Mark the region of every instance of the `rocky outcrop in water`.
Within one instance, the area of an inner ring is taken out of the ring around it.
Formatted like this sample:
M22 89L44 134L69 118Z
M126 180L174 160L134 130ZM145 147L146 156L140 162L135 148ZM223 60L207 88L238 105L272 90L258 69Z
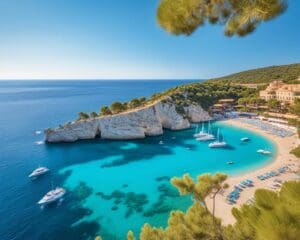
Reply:
M100 117L72 122L58 128L45 130L45 138L46 142L73 142L82 139L92 139L98 137L105 139L118 139L118 140L143 138L147 136L155 136L163 134L163 128L174 130L180 130L190 128L190 122L194 122L207 121L211 119L208 113L199 105L194 104L184 107L184 112L179 114L175 104L169 101L160 101L147 107L146 107L118 114Z

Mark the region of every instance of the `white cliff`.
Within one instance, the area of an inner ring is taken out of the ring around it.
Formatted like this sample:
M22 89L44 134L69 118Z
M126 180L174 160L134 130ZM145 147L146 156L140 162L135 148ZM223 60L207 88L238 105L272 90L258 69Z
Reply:
M151 107L144 108L134 111L119 114L100 118L98 118L99 125L101 134L101 138L110 139L130 139L143 138L146 136L154 136L159 135L163 133L162 129L162 125L159 119L155 113L154 106L149 106Z
M185 114L180 114L177 112L175 104L169 101L164 102L160 101L158 102L146 107L118 114L94 118L95 119L82 120L70 123L58 128L45 130L45 140L48 142L73 142L82 139L92 139L98 136L104 139L134 139L143 138L146 136L155 136L163 134L163 128L174 130L180 130L190 128L190 122L195 122L206 121L211 119L207 112L203 110L201 106L194 104L184 108Z
M190 106L186 107L184 107L184 109L188 118L190 121L191 122L195 122L208 121L212 119L208 113L208 112L203 109L200 105L192 104Z
M186 129L190 127L190 123L187 118L186 120L183 115L177 113L175 105L168 102L166 103L160 102L155 105L155 110L157 115L160 120L163 127L169 129L173 130L177 130Z

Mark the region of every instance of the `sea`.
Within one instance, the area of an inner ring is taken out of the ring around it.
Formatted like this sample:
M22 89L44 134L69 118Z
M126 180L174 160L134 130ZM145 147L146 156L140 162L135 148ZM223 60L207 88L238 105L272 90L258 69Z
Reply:
M103 80L95 81L85 80L76 81L70 80L16 81L0 81L0 230L0 240L48 240L59 239L70 240L93 239L100 234L104 240L125 239L128 230L132 230L138 235L141 227L146 223L159 227L166 227L170 211L178 209L184 211L192 204L191 196L180 196L177 190L170 183L170 179L175 176L179 177L186 173L195 178L198 174L222 172L232 175L239 175L261 167L271 162L276 151L275 145L267 139L252 132L234 127L222 122L211 123L214 134L220 129L221 137L228 143L227 149L210 149L207 143L195 141L193 135L202 124L194 124L190 129L181 131L165 131L163 135L137 140L123 141L101 140L86 140L73 143L45 144L43 132L46 128L53 127L77 118L77 112L98 112L101 106L110 104L115 101L127 101L136 97L149 97L153 94L175 86L197 81L193 80ZM62 200L45 207L40 207L37 203L49 190L57 186L63 187L68 191ZM38 166L45 166L51 169L49 173L35 180L30 180L27 175ZM256 153L259 148L268 149L273 152L273 156L264 156ZM250 137L250 142L240 142L241 137ZM235 163L229 165L228 161Z

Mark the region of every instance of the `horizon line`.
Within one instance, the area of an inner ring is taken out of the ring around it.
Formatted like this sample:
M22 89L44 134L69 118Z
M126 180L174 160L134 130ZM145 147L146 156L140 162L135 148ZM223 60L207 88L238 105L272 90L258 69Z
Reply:
M58 78L29 78L24 79L20 78L12 79L1 79L0 77L0 81L42 81L46 80L53 81L111 81L109 80L115 81L130 80L134 81L149 80L155 81L168 80L174 80L191 81L195 80L196 81L200 81L207 80L209 79L191 78L131 78L106 78L108 79L102 78Z

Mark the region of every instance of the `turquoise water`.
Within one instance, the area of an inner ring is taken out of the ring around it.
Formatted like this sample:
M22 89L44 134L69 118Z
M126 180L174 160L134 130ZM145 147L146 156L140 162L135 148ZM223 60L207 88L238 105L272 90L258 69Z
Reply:
M194 177L202 173L210 173L223 172L233 175L249 171L270 162L272 158L268 156L258 155L255 151L260 148L270 149L274 154L275 150L273 144L260 136L247 131L232 127L222 123L214 123L213 128L216 133L217 127L221 129L223 136L229 145L227 149L209 149L207 143L196 141L192 136L196 129L192 129L178 132L167 131L162 137L148 138L144 140L122 142L100 141L93 145L98 148L100 157L92 160L87 163L75 164L62 169L60 173L69 175L64 184L67 189L76 189L80 184L92 189L92 193L81 203L84 208L91 210L91 214L80 219L79 223L85 222L98 221L103 229L98 233L109 239L121 239L130 228L137 233L142 225L147 222L157 226L165 226L169 212L173 209L180 209L185 210L191 203L190 197L180 197L177 192L169 183L169 178L187 173ZM137 207L126 204L126 199L134 202L137 197ZM246 136L252 140L244 144L239 139ZM233 161L234 165L228 165L226 161ZM162 139L163 145L158 144ZM108 197L101 197L101 193ZM130 192L133 197L129 198Z
M213 123L214 132L218 126L231 147L227 149L209 149L206 143L197 142L193 138L194 129L175 132L168 131L162 136L133 141L106 141L102 140L84 141L68 144L35 144L43 139L43 135L35 134L35 131L60 124L76 117L78 111L97 111L101 105L110 104L114 101L127 101L134 97L149 96L156 92L187 82L178 80L152 81L122 81L14 81L0 82L0 217L0 240L51 240L55 239L76 240L94 239L96 234L100 234L106 239L123 239L129 228L137 232L145 221L157 226L165 226L171 209L186 209L191 202L190 197L179 197L177 190L170 185L169 179L174 176L181 176L187 171L193 176L206 172L212 173L220 171L233 175L252 170L272 161L272 157L256 154L257 148L265 148L275 152L275 146L268 140L255 134L219 123ZM63 202L41 209L36 203L51 187L51 181L56 186L65 186L68 190ZM27 175L40 164L51 168L51 173L35 181L30 181ZM251 137L251 142L241 143L239 139L246 136ZM226 161L234 161L234 165L227 165ZM164 145L157 144L163 139Z

